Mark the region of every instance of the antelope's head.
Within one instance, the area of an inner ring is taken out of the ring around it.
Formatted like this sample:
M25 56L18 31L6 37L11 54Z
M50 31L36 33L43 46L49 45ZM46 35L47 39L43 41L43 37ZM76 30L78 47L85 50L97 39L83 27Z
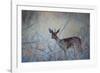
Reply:
M57 35L60 30L59 28L55 33L52 29L49 28L49 32L51 33L52 39L57 39L58 38Z

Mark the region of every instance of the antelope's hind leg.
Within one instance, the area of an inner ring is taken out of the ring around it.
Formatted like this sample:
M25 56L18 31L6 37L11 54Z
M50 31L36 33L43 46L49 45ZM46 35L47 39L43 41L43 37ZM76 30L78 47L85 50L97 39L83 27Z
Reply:
M74 44L74 49L75 59L78 59L76 60L80 59L80 54L79 47L75 45Z

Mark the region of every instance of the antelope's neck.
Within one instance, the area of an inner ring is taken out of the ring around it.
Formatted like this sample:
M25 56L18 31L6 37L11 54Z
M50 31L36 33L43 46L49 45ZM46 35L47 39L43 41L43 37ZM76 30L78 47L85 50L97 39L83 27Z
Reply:
M57 36L55 39L58 43L60 40Z

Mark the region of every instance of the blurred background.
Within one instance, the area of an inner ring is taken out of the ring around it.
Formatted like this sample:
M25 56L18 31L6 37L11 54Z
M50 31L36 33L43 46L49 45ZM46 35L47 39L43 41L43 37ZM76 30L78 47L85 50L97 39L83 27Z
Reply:
M90 14L88 13L79 13L63 12L41 11L36 11L22 10L22 62L30 62L47 61L56 61L61 60L59 61L66 60L77 60L77 56L75 55L79 54L79 59L82 60L86 59L85 60L90 58ZM61 39L75 36L79 37L83 40L82 41L84 48L82 52L80 52L76 53L76 52L77 51L72 48L71 48L66 51L66 55L65 57L64 52L59 46L54 39L51 38L51 34L49 32L49 28L53 29L55 31L59 29L60 27L60 32L58 33L58 37Z

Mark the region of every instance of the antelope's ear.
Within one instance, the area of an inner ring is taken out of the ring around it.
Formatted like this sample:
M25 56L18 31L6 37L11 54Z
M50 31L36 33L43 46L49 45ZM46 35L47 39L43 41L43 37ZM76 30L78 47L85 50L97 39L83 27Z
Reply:
M52 33L54 32L49 28L49 32Z
M60 31L60 27L56 32L56 34Z

